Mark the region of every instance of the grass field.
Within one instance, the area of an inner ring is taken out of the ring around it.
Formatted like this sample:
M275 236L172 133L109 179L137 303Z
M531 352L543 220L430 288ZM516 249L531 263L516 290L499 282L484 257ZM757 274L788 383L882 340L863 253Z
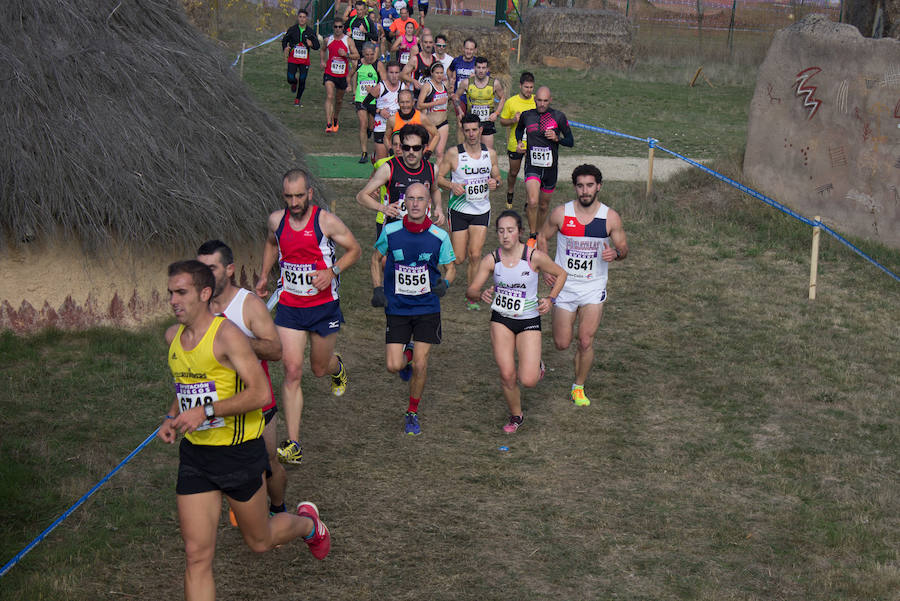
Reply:
M338 343L350 369L350 387L342 399L331 397L327 382L305 377L304 465L289 469L288 502L313 499L334 534L332 556L319 564L297 543L260 556L252 554L223 517L215 565L220 599L367 599L502 600L589 599L896 600L900 584L900 423L898 419L900 323L897 283L824 236L817 301L806 300L810 233L791 219L702 176L691 172L659 186L650 200L639 185L608 183L602 198L622 214L631 247L629 259L611 266L608 304L596 342L597 362L586 387L593 406L577 409L566 399L572 376L572 351L554 351L545 318L544 355L549 371L544 381L524 394L526 425L512 438L501 433L505 412L488 339L488 313L463 310L461 279L444 300L444 343L434 351L421 411L423 435L413 440L401 434L406 388L383 368L383 313L368 306L371 290L366 266L358 264L343 275L342 302L347 321ZM51 331L28 339L0 333L0 378L3 383L0 449L0 561L10 558L157 428L171 395L160 322L135 333L100 329L78 334ZM154 441L0 581L0 600L178 599L184 556L174 508L175 449ZM312 117L291 113L278 64L265 67L263 52L247 78L262 104L286 120L310 150L327 151L342 142L311 132ZM693 133L684 142L722 157L715 167L737 177L742 124L738 85L703 135ZM373 218L351 202L362 181L332 180L338 211L367 249L374 235ZM619 77L625 129L641 125L644 106L659 107L636 78ZM679 132L669 121L700 122L683 98L658 123ZM862 246L897 272L900 253L867 243ZM541 72L540 77L583 92L584 80ZM573 119L591 109L572 100L563 107ZM557 200L571 196L571 186L561 178ZM736 129L711 142L728 120Z

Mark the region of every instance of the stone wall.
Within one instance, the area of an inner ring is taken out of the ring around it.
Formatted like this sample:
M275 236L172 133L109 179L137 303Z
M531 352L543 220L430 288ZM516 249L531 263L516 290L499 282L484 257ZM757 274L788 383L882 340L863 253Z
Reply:
M834 23L820 15L809 15L798 23L777 33L759 70L755 92L751 103L744 171L752 185L810 218L819 214L828 225L841 232L864 237L900 248L900 73L900 41L889 39L874 40L863 38L855 27Z

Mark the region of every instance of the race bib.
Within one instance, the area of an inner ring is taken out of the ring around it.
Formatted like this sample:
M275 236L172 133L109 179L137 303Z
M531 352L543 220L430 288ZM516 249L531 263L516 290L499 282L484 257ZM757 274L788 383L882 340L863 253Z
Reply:
M495 294L491 309L504 316L512 318L518 317L524 314L524 310L526 295L526 291L521 289L516 289L505 287L496 287Z
M399 202L399 210L400 212L397 219L401 219L408 214L407 207L405 201L405 194L401 193L397 201L391 201L394 202ZM426 214L430 219L431 213L431 208L430 203L426 210Z
M193 408L216 402L219 400L214 381L204 381L202 382L188 384L182 383L175 383L175 387L176 395L178 399L180 412L183 413ZM222 427L226 424L223 417L216 417L211 420L205 420L196 430L198 431Z
M489 193L488 177L479 177L467 180L465 187L467 200L470 201L478 201L483 200L488 197Z
M306 60L308 57L308 50L305 44L299 44L293 48L293 59Z
M357 28L352 31L352 39L358 41L362 41L366 39L366 33L365 29L361 28Z
M330 65L330 69L333 75L344 75L346 72L347 64L343 59L339 58L333 58Z
M382 23L383 28L386 29L390 29L393 20L389 18L383 18Z
M410 266L395 264L395 294L400 294L412 296L424 295L431 292L430 282L430 278L427 265Z
M366 80L358 82L357 91L358 96L364 99L367 92L366 93L366 89L377 84L377 81Z
M292 294L299 296L315 296L320 291L312 284L316 274L316 269L315 264L298 264L281 262L283 289Z
M406 65L409 61L410 57L410 53L408 51L400 53L399 61L402 65Z
M491 107L488 105L472 105L471 110L472 114L478 116L481 121L487 121L491 112Z
M565 259L565 265L563 266L569 276L575 278L584 280L593 278L599 263L599 253L597 248L579 248L577 249L567 248L564 255Z
M539 167L550 167L553 163L552 150L548 147L533 147L530 150L531 165Z

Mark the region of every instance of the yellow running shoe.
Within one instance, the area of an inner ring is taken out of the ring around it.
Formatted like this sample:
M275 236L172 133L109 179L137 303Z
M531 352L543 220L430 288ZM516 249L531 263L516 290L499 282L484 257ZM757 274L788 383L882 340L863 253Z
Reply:
M331 384L331 388L333 395L339 397L343 395L346 389L349 379L349 377L343 363L341 355L336 354L339 362L340 369L338 374L330 376L332 380Z
M571 392L571 398L573 403L577 406L589 406L591 403L589 399L585 395L583 386L573 385Z

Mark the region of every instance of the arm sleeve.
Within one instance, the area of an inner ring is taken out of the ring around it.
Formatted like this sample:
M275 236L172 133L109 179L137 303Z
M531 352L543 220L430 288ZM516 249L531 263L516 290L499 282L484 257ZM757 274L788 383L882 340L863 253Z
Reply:
M374 246L375 249L384 256L387 256L387 252L388 248L386 228L384 226Z
M515 133L515 137L517 141L521 140L524 132L524 121L521 116L516 126Z
M560 131L563 135L559 141L559 144L568 147L574 147L574 139L572 131L566 118L560 125Z
M444 236L442 236L442 240L438 263L443 265L454 262L456 258L452 246L449 236L446 233L444 229L439 231L444 232Z
M311 29L307 28L304 33L306 38L308 38L311 42L311 50L320 50L320 44L317 36Z

